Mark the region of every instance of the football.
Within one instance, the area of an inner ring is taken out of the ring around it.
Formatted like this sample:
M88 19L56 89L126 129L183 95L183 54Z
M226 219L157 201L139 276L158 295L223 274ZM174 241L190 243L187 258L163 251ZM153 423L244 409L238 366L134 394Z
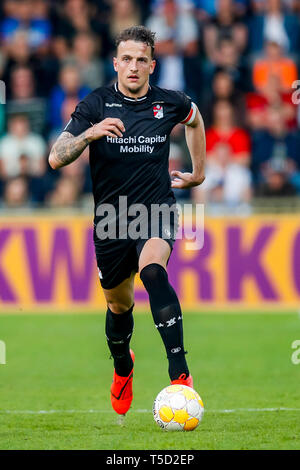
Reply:
M170 385L162 390L157 396L153 405L153 414L155 422L162 428L169 431L191 431L197 428L203 416L204 410L203 402L198 393L190 387L183 385Z

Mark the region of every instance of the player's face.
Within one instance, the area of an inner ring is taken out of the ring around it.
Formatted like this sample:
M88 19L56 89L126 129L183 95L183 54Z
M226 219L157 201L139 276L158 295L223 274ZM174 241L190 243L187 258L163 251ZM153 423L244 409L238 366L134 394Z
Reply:
M124 41L119 44L117 52L117 56L113 60L114 68L118 75L118 84L119 88L122 93L136 97L142 96L147 93L149 82L149 75L153 73L155 66L155 62L151 56L151 47L144 43L131 40Z

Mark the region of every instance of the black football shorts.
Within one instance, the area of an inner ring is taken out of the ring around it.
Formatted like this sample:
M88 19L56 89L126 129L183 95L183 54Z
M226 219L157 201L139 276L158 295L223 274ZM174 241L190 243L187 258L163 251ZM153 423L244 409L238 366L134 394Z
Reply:
M94 235L93 235L97 264L101 286L105 289L111 289L119 285L121 282L130 277L132 272L138 272L138 263L140 254L147 240L154 237L165 239L172 251L176 239L176 235L178 228L178 214L173 214L167 222L160 217L158 224L156 224L154 231L149 228L148 232L136 240L127 235L126 239L114 238L101 239L98 235L97 228L97 216L94 220Z

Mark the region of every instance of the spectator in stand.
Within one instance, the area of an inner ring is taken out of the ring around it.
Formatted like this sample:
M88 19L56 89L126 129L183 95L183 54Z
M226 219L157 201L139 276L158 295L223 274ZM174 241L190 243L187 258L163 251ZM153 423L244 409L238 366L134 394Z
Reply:
M21 115L17 115L10 118L8 122L8 133L0 139L0 174L3 179L20 175L33 176L37 176L41 177L45 173L46 165L46 153L47 147L45 142L41 136L33 133L30 130L29 122L26 116Z
M62 63L65 58L71 53L71 47L69 42L65 37L61 35L56 35L53 39L51 43L51 51L53 55L58 61Z
M3 201L2 208L7 209L26 208L30 208L30 203L29 186L26 178L22 176L18 176L13 178L8 179L5 184L3 196Z
M81 85L79 69L72 65L66 65L61 68L59 79L59 83L53 90L50 97L50 116L49 118L52 131L53 132L61 131L64 123L63 116L63 110L64 106L68 100L77 101L77 103L87 95L91 90L87 87Z
M245 120L245 101L243 93L236 89L231 75L226 71L222 69L218 69L213 78L212 89L203 98L201 110L204 121L207 129L212 126L214 104L219 100L226 100L230 102L233 108L235 115L235 121L240 123L243 127Z
M245 166L240 164L236 159L229 144L224 142L216 145L214 149L213 158L208 159L206 167L206 179L202 185L194 188L192 193L194 202L199 203L208 203L208 212L223 215L228 210L231 215L236 209L237 213L245 212L249 213L249 203L252 195L251 184L251 171Z
M236 16L233 0L219 0L217 4L217 14L206 25L204 29L204 46L206 55L209 61L215 64L219 64L222 59L222 54L219 48L220 42L224 39L231 40L235 46L239 56L244 52L247 42L247 29L243 23Z
M262 177L262 173L265 163L271 160L276 163L277 167L281 164L289 178L289 181L297 190L300 194L300 158L299 154L300 142L299 132L289 132L286 126L284 114L282 108L269 108L267 117L268 129L265 131L257 132L253 135L252 144L252 160L251 165L255 183L260 184Z
M58 62L52 52L52 46L51 37L47 40L40 42L37 47L31 47L30 42L30 29L21 27L16 29L10 40L2 48L6 58L3 79L7 83L9 92L9 86L11 79L11 74L16 66L24 66L30 68L35 79L35 91L38 96L49 96L49 91L53 88L57 75ZM46 0L31 0L35 17L42 21L49 22L49 2ZM12 2L18 4L18 2L14 1Z
M288 13L284 10L284 2L281 0L265 0L263 1L255 1L254 6L258 14L254 15L249 22L249 49L252 54L257 54L262 52L265 42L275 42L288 53L298 53L300 45L299 41L300 39L299 20L294 14Z
M82 85L92 90L104 85L105 73L103 61L99 58L100 42L98 37L94 36L90 33L83 32L78 34L74 38L72 52L62 60L62 64L65 65L69 64L74 66L78 69L80 77L80 81Z
M248 91L251 86L251 81L248 68L243 62L237 46L233 39L229 38L221 38L218 44L217 51L214 57L215 62L205 61L204 66L206 79L204 85L212 82L213 77L217 70L221 69L227 72L233 80L235 89L242 91Z
M3 79L8 85L8 92L9 90L9 85L11 81L11 75L14 69L18 66L29 67L35 79L37 86L36 94L47 96L47 91L49 91L50 86L47 86L48 82L53 83L53 75L56 76L55 63L54 66L54 74L53 71L53 64L51 64L51 58L47 56L45 48L40 48L33 53L29 47L28 38L28 32L20 30L18 30L15 34L10 42L6 45L5 54L6 58L3 73Z
M16 65L12 71L11 76L10 82L8 84L8 94L9 98L15 99L17 101L21 101L26 100L32 98L36 96L35 81L34 76L29 66L19 64L21 65Z
M210 210L214 213L222 213L226 208L249 211L249 203L251 196L251 173L248 167L250 159L250 140L248 134L241 128L236 127L234 121L234 113L232 105L227 101L223 99L216 102L214 109L214 115L213 126L207 130L206 136L207 144L207 154L206 177L205 182L200 186L193 189L193 200L196 202L207 202Z
M284 118L286 127L290 130L295 130L297 127L297 108L292 99L292 93L283 91L281 89L279 79L276 75L270 75L267 84L258 91L249 92L246 97L247 114L246 112L247 119L247 123L252 131L263 130L269 128L268 120L269 114L269 108L276 109L280 108Z
M38 96L37 95L34 75L32 69L27 65L17 65L11 70L10 81L8 84L8 99L6 108L8 117L18 114L23 114L27 116L30 122L30 127L33 132L41 134L45 128L46 106L46 100Z
M31 50L35 50L38 48L43 46L49 42L51 35L51 25L49 19L45 16L41 16L43 2L40 0L10 0L10 15L3 20L0 26L1 35L4 45L8 45L13 39L15 34L19 31L26 31L27 33L28 44Z
M46 201L48 206L54 208L78 206L79 202L80 191L80 187L78 187L77 182L72 177L66 176L61 176L57 181L55 188L48 196Z
M135 25L141 24L141 13L138 4L133 0L111 0L111 4L110 25L109 27L112 40L113 42L117 34L124 29L128 28Z
M284 54L282 47L279 43L274 40L266 42L265 49L265 53L263 57L255 61L253 69L253 83L255 88L260 91L266 88L270 80L270 77L275 76L278 80L278 84L280 91L286 93L292 91L292 85L297 79L298 74L295 62Z
M287 167L283 162L279 162L272 159L263 165L262 172L263 181L259 185L256 190L256 196L259 197L291 197L296 195L296 189L293 185L289 180L289 171Z
M101 35L103 31L103 26L101 22L97 20L97 7L95 3L87 0L65 0L61 9L58 10L58 15L54 27L54 36L64 37L68 41L72 40L77 34L83 32Z
M207 161L215 159L215 153L219 144L224 144L228 145L232 159L237 163L244 166L248 166L250 159L250 139L248 133L241 128L237 127L234 121L234 111L232 106L227 100L219 100L214 107L213 126L207 130L206 134L207 152Z
M5 82L10 83L10 74L12 69L19 65L27 66L32 67L34 66L31 53L28 42L28 33L25 31L18 30L14 35L10 42L6 45L5 52L5 58L3 70L3 78Z
M192 11L177 4L175 0L164 0L161 6L159 6L149 18L147 22L147 26L156 33L156 47L157 67L156 71L157 85L164 88L183 90L187 91L194 99L198 95L199 89L200 73L198 67L198 41L199 35L198 26Z

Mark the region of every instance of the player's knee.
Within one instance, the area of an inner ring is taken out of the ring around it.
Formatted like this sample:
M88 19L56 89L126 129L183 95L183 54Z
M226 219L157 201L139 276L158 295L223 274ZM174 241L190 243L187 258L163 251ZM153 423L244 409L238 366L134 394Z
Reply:
M168 284L168 276L166 271L164 267L161 265L154 263L153 263L146 266L142 269L140 273L140 277L146 289L158 287L159 288L163 288L163 287L167 281Z
M132 301L127 303L128 302L111 301L107 301L107 305L111 312L115 313L116 314L122 314L126 312L130 309L132 305Z

